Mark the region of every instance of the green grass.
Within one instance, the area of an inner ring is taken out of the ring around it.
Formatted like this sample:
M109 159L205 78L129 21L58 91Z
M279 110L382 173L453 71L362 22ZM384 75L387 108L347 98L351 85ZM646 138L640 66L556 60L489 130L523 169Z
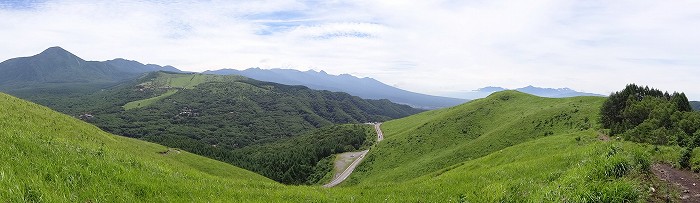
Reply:
M160 154L169 150L164 146L112 135L79 120L52 111L44 107L0 94L0 180L0 200L11 202L479 202L638 202L648 199L647 187L641 179L647 175L651 161L672 161L679 156L670 148L619 141L602 142L597 140L597 132L592 129L584 130L579 128L585 118L592 119L597 114L593 111L600 105L599 99L584 97L565 99L545 99L513 92L506 92L454 108L428 112L403 119L385 123L383 127L386 139L372 147L373 160L365 159L351 181L343 186L327 189L316 186L286 186L240 168L185 152ZM479 136L461 132L466 127L473 128ZM536 128L538 122L548 120L548 127ZM392 153L405 153L406 158ZM396 159L391 164L385 159Z
M597 113L605 98L593 97L579 97L563 99L542 98L514 91L505 91L455 107L427 112L412 116L387 122L382 125L386 139L379 143L376 150L371 150L365 162L358 169L359 173L353 176L352 182L373 184L377 182L397 182L409 180L427 174L435 172L447 167L484 156L510 146L543 137L559 134L566 134L596 127Z
M170 96L178 92L179 89L192 89L201 83L212 82L235 81L244 79L244 77L235 75L227 76L218 75L198 74L166 73L168 72L157 72L155 77L150 80L143 83L141 85L147 88L162 89L167 89L167 91L157 96L145 99L129 102L122 107L126 110L145 107Z
M505 148L480 158L463 162L417 178L398 183L380 183L351 186L337 189L344 193L354 193L354 198L363 202L391 201L389 202L460 202L460 199L467 202L609 202L640 201L646 198L646 189L635 177L644 175L648 167L651 148L625 142L605 142L597 141L596 132L589 130L581 132L546 137Z
M197 202L216 201L294 201L317 200L324 197L318 191L300 187L287 187L259 175L224 163L185 152L163 155L159 153L169 150L163 146L142 141L108 134L95 127L71 117L54 112L44 107L26 102L0 93L0 130L0 178L0 200L11 202Z
M130 102L124 105L123 108L126 110L148 106L156 102L174 94L178 92L178 90L176 89L171 89L164 93L155 97L150 98L136 101Z

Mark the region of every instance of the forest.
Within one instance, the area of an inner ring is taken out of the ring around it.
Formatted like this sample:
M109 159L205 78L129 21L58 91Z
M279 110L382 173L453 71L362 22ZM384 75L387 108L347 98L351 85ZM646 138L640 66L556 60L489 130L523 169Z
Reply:
M601 110L601 120L603 127L610 130L611 135L620 136L626 140L657 145L677 145L686 148L684 155L686 157L681 160L681 165L688 168L688 160L693 149L700 146L700 112L694 111L689 102L685 94L676 92L670 94L653 88L639 86L635 84L629 84L625 89L611 94L609 98L605 101Z

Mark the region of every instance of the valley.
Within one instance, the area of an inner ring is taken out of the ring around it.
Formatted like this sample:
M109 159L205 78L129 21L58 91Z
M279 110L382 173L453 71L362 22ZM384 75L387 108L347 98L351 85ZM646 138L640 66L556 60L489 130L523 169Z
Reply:
M91 82L46 88L51 82L40 82L10 93L38 103L33 103L1 93L0 158L11 161L0 164L0 189L0 199L24 202L71 202L116 201L178 202L225 201L248 202L382 202L451 202L601 202L690 201L695 199L685 181L700 168L700 148L696 148L700 129L700 113L692 112L694 102L689 102L684 93L670 93L632 84L608 97L580 96L561 98L541 97L513 90L498 91L487 96L457 105L428 111L394 103L387 99L364 99L350 94L256 80L238 75L215 75L153 70L102 87Z
M700 89L696 84L700 79L700 1L524 1L502 0L481 1L351 0L316 1L302 0L266 1L59 0L0 0L0 203L209 202L418 203L536 203L585 203L700 202Z

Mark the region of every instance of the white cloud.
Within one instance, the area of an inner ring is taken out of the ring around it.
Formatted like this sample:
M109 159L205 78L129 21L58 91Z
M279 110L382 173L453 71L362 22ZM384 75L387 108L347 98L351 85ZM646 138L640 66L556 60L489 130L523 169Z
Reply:
M32 55L50 46L61 46L88 60L104 60L120 57L196 71L221 68L278 67L324 70L334 74L346 73L373 77L409 90L436 94L475 89L485 86L501 86L513 88L529 85L570 88L605 94L620 89L627 83L635 82L669 90L685 91L693 99L700 99L700 91L694 83L700 79L700 37L700 2L689 0L665 1L544 0L526 1L505 0L483 1L476 0L460 1L300 1L286 0L264 1L188 1L166 2L154 1L102 2L67 0L40 4L27 8L0 7L0 45L0 59Z

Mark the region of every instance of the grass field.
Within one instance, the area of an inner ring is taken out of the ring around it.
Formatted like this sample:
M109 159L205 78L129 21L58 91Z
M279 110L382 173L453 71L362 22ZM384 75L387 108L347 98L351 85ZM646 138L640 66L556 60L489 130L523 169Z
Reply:
M156 102L174 94L179 90L176 89L172 89L158 96L142 100L141 100L130 102L124 105L123 108L126 110L148 106Z
M450 166L481 157L513 145L548 136L578 132L596 127L597 112L605 98L593 97L581 97L562 99L543 98L513 91L505 91L455 107L427 112L401 119L385 122L382 126L385 136L385 141L379 143L375 150L371 150L364 164L357 168L358 172L350 181L358 183L399 182L413 179L423 175L433 173Z
M273 200L282 201L303 201L309 198L318 200L320 190L312 190L301 187L287 187L254 173L223 163L185 152L178 153L173 150L165 154L160 153L169 151L167 147L138 140L108 134L95 127L74 118L54 112L44 107L17 99L0 93L0 130L0 161L0 189L0 200L11 202L130 202L253 201Z
M319 186L286 186L240 168L175 149L141 141L112 135L79 120L60 114L38 105L0 93L0 161L0 200L11 202L624 202L645 201L649 196L648 187L643 180L652 161L673 161L680 155L674 148L656 147L620 141L598 141L595 126L596 109L602 101L598 98L545 99L515 92L505 92L449 109L433 111L382 124L386 139L370 148L370 154L349 181L335 188L326 189Z
M179 89L191 89L200 84L208 82L225 81L234 81L244 79L244 77L233 75L229 76L198 74L183 74L175 73L157 72L155 77L149 81L140 84L148 88L164 88L168 90L164 93L157 96L141 100L133 101L126 104L122 107L126 110L145 107L170 96L178 92Z

